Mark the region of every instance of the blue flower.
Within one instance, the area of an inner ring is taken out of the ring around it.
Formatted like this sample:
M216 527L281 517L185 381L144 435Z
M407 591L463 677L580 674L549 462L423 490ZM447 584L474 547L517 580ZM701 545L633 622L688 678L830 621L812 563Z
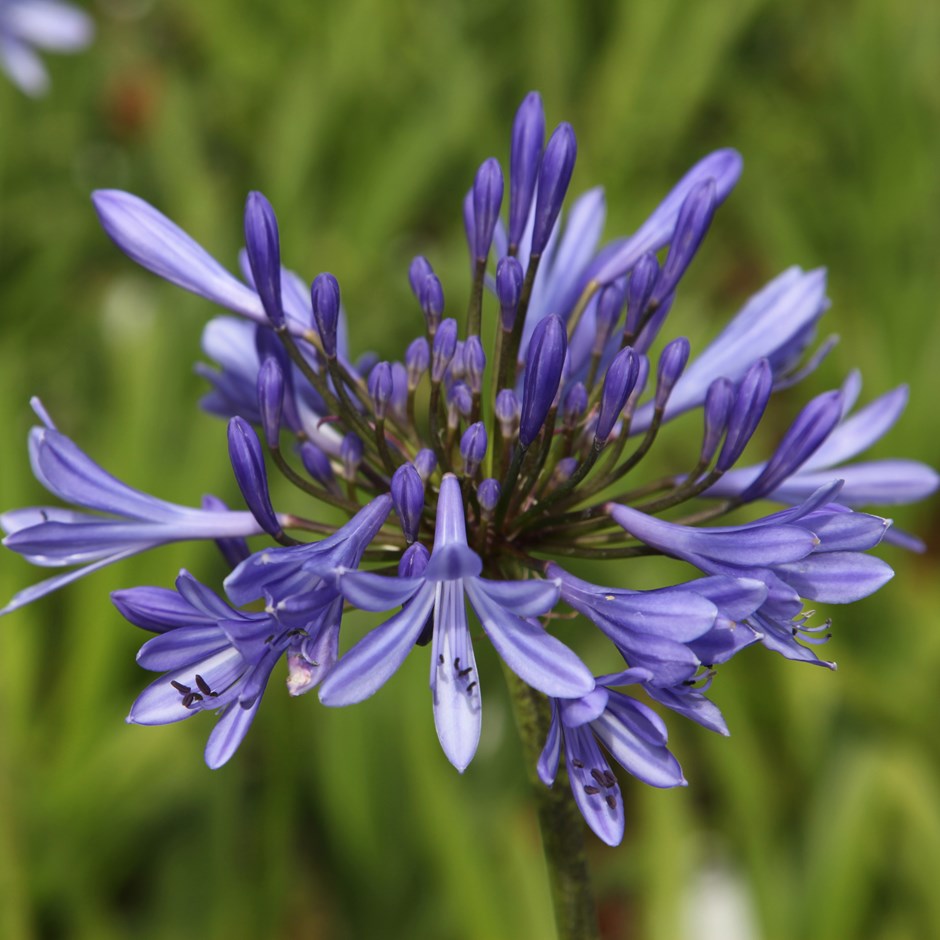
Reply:
M32 96L42 95L48 90L49 80L48 74L36 50L68 53L81 50L91 42L94 32L93 22L89 16L73 5L57 0L0 0L0 66L21 90Z
M454 475L446 474L441 483L433 551L426 569L419 577L388 578L364 572L339 570L339 588L347 599L364 610L385 611L403 603L403 609L365 637L342 657L320 688L320 699L325 705L339 706L358 702L374 694L398 668L417 641L428 618L434 615L430 681L436 729L445 755L462 772L475 754L481 727L481 692L464 600L469 601L491 643L510 668L530 685L551 696L566 697L584 695L595 686L590 672L569 648L527 619L553 608L560 592L557 582L545 580L492 581L479 577L483 567L480 557L468 547L459 483Z

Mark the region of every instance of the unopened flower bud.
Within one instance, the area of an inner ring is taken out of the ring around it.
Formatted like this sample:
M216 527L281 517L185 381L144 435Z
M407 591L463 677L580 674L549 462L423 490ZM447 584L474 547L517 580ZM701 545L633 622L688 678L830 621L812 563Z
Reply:
M438 328L434 338L431 362L431 377L433 382L438 383L442 381L446 370L456 350L458 328L455 320L450 318L443 321Z
M530 92L523 101L516 114L513 124L510 155L510 197L508 238L511 248L519 245L529 216L539 168L545 131L545 120L541 97L537 92Z
M249 423L240 417L235 417L230 420L228 427L229 455L238 486L249 509L263 529L269 534L276 537L281 535L283 530L271 504L263 456L259 439Z
M684 337L678 337L665 346L659 360L657 380L654 402L654 406L657 411L664 409L674 386L680 377L688 361L690 350L689 341Z
M368 389L373 405L375 417L381 421L385 418L393 390L391 367L387 360L378 363L370 373L368 381Z
M521 410L521 405L515 392L510 389L501 389L497 396L495 404L495 412L503 437L507 439L513 438L518 433Z
M466 475L471 477L475 475L478 468L486 453L488 441L486 429L483 422L474 422L463 434L460 444L460 451L464 461Z
M479 336L474 335L467 338L464 345L463 358L466 380L473 394L481 394L483 377L486 365L486 356Z
M506 331L512 330L518 308L524 277L522 266L515 257L507 256L499 260L496 272L496 291L500 306L501 328Z
M488 257L496 223L498 219L504 188L502 171L496 158L488 158L480 167L476 175L473 188L473 238L471 244L471 250L477 263L484 263Z
M540 432L558 391L564 365L567 346L567 336L565 327L558 315L550 314L538 322L530 340L527 351L519 434L520 445L527 448Z
M430 363L430 354L427 339L422 336L410 343L405 356L405 366L407 370L408 386L408 391L414 391L420 382L421 378L428 368Z
M362 460L364 451L361 439L355 433L351 432L344 437L340 447L340 458L343 468L343 475L346 480L352 482L355 478Z
M535 216L531 248L531 255L541 255L553 230L566 194L575 163L577 148L574 132L570 124L562 123L556 128L547 144L542 158L537 187Z
M257 384L259 410L261 417L261 423L267 446L274 451L279 445L280 430L284 398L284 377L277 359L268 356L263 362L259 370Z
M278 226L273 209L264 195L258 192L250 192L246 203L244 219L245 243L253 282L266 314L273 326L280 327L285 321L281 293L281 271Z
M481 507L484 513L490 514L495 510L500 498L501 492L501 485L495 478L486 478L481 482L477 488L477 496Z
M391 491L394 505L407 541L411 544L417 538L424 506L424 484L418 472L412 464L406 463L397 468L391 479Z
M312 442L306 441L300 446L300 458L305 469L312 479L329 488L335 483L335 477L332 465L326 454Z
M637 356L631 347L625 347L615 357L608 368L604 381L597 420L594 433L596 441L602 444L606 442L624 407L636 383L638 372Z
M426 448L419 451L414 460L414 465L422 479L425 483L435 471L437 464L437 458L433 450Z
M337 333L340 302L340 289L335 277L328 273L322 273L314 279L311 289L311 301L316 325L325 355L331 359L337 356Z

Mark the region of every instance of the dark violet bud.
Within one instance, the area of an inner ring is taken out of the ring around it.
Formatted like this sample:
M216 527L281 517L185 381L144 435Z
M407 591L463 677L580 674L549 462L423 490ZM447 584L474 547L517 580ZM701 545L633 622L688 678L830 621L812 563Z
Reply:
M449 417L450 426L456 426L457 416L467 417L471 414L473 403L472 394L467 384L461 381L456 381L448 388L447 397L447 402L452 413Z
M244 221L245 243L253 282L267 317L276 328L282 326L285 321L281 295L281 269L278 227L273 208L261 192L251 192L246 202Z
M259 324L255 332L255 347L259 362L264 363L266 359L273 358L280 368L283 386L280 423L296 432L302 430L302 421L297 409L292 378L292 368L288 353L273 329Z
M264 436L268 447L272 449L278 449L284 394L284 377L277 359L268 356L263 362L259 370L257 384L259 408Z
M270 499L264 462L260 441L251 426L242 417L235 417L230 420L228 427L229 455L237 483L247 506L257 521L268 534L277 537L281 535L283 531L272 506Z
M442 321L434 337L431 361L431 377L433 382L440 383L450 362L454 355L456 349L458 328L455 320L450 318Z
M444 296L442 286L437 276L431 273L425 279L420 291L419 300L426 319L429 331L434 334L439 326L444 308Z
M428 344L425 337L420 337L412 342L407 349L405 357L405 366L407 370L408 386L408 391L414 391L420 382L421 378L428 368L430 363L430 356Z
M427 481L434 472L437 465L437 458L433 450L426 448L419 451L414 460L414 465L423 481Z
M465 466L465 474L470 477L474 476L486 453L488 441L484 422L478 421L468 427L462 436L460 443L460 450Z
M730 413L725 441L716 464L716 469L726 471L737 461L757 427L763 414L772 391L773 377L771 367L766 359L760 359L750 367L739 385Z
M426 570L430 557L428 549L420 543L416 542L408 547L402 555L398 567L398 576L404 578L421 577Z
M536 197L536 206L531 249L531 255L541 255L547 243L561 209L573 171L577 150L576 139L571 125L565 122L558 126L547 143L541 164Z
M454 354L446 371L446 377L450 381L462 380L466 374L466 365L464 355L465 342L458 339L455 346Z
M523 397L520 418L519 441L524 448L529 446L539 433L558 391L564 366L567 347L567 336L564 324L556 314L550 314L539 321L531 337L527 351L523 388Z
M394 411L400 414L404 414L406 409L408 390L408 375L405 366L401 363L396 361L391 364L392 388L391 405Z
M470 244L475 260L479 263L485 263L490 251L495 226L498 219L503 195L503 175L498 161L492 157L485 160L477 172L473 187L473 239Z
M486 357L480 337L475 335L469 337L464 344L463 358L467 383L474 394L479 394L482 389L482 384L486 363Z
M498 261L496 273L496 291L500 306L501 323L503 330L510 331L513 327L520 298L524 275L521 265L515 257L507 256Z
M495 403L495 414L500 426L503 437L508 439L514 437L518 431L521 411L521 405L515 392L510 389L503 389L498 393Z
M760 474L741 495L741 501L750 501L768 495L804 464L832 433L842 416L844 402L842 394L837 391L830 391L816 397L804 407L781 440L773 455Z
M595 312L596 330L592 353L597 356L601 355L616 327L626 298L626 283L624 279L619 279L604 287L599 293Z
M545 120L541 97L537 92L530 92L522 102L516 114L513 125L510 154L510 197L508 238L510 247L518 246L527 222L537 179L545 131Z
M726 429L730 413L735 397L734 385L729 379L722 377L712 381L707 391L704 406L704 432L700 460L703 465L710 463Z
M660 302L673 291L692 260L708 229L718 204L716 183L714 179L707 179L695 186L685 199L680 210L666 260L652 296L653 303Z
M343 476L348 481L353 481L363 458L363 445L361 440L355 433L351 432L344 437L340 447L340 457L343 468Z
M501 492L500 482L493 478L486 478L481 482L477 488L477 496L481 507L484 513L489 514L495 510L500 498Z
M384 420L392 396L393 388L390 362L382 361L377 364L370 373L368 380L368 389L373 405L375 416L379 420Z
M414 258L410 264L408 276L411 289L417 300L421 303L425 281L428 276L434 273L432 267L425 257L419 255Z
M657 385L655 393L654 406L658 411L664 409L674 386L681 375L688 361L690 350L689 341L684 337L678 337L666 345L661 353L658 365Z
M300 446L300 458L305 469L312 479L327 487L331 487L335 481L335 477L332 465L328 457L321 449L311 442L307 441Z
M570 429L575 427L587 408L589 400L587 391L583 383L579 381L571 385L565 394L562 409L562 416L565 427Z
M656 257L651 253L647 253L639 259L630 276L627 288L627 311L625 331L629 336L635 336L639 329L642 317L649 303L659 275L659 267Z
M340 289L335 277L328 273L321 273L314 279L311 289L311 300L316 326L327 358L335 358L337 350L337 330L340 301Z
M412 464L406 462L396 470L391 479L391 492L394 505L407 541L411 544L417 538L424 506L424 484L420 475Z
M626 346L615 357L608 368L604 381L594 435L597 442L602 444L606 442L624 407L635 385L638 374L637 356L632 348Z

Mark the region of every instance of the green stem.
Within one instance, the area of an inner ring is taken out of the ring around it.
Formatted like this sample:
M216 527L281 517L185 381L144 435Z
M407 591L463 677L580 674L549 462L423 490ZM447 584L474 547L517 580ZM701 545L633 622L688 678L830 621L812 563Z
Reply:
M599 940L596 906L591 887L585 848L584 823L574 802L566 770L561 766L553 787L545 787L537 776L536 765L549 728L550 712L547 698L532 689L506 667L505 672L515 717L536 805L554 908L558 940Z

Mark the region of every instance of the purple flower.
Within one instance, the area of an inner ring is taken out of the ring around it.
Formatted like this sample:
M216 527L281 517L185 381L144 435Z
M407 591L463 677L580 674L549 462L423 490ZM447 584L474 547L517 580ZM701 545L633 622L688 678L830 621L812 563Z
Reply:
M661 719L647 706L617 691L612 687L645 681L649 675L644 669L629 669L623 672L598 677L593 691L582 697L551 700L552 716L547 739L538 763L538 774L543 783L551 787L555 781L563 746L566 767L575 801L589 826L607 845L618 845L622 840L624 829L623 801L618 781L599 745L599 740L620 766L650 786L665 788L687 785L680 766L667 747L667 730Z
M94 26L90 17L76 6L57 0L0 0L0 66L21 90L31 96L43 95L49 88L48 74L36 50L70 53L78 51L88 46L94 36Z
M437 734L448 759L462 772L467 767L476 751L481 725L481 693L464 602L467 598L492 645L512 670L530 685L551 696L568 697L587 694L595 685L591 674L572 651L527 618L549 611L558 598L559 586L551 580L491 581L479 577L483 566L480 557L469 548L459 485L456 477L447 473L441 482L434 545L428 566L421 577L389 578L364 572L339 570L339 588L348 601L365 610L384 611L404 603L403 609L365 637L341 658L319 690L322 703L332 706L352 704L371 696L391 677L414 646L429 616L434 618L430 680Z
M134 489L107 473L55 427L37 400L34 405L44 425L32 429L28 438L33 474L50 493L67 503L93 512L42 506L9 511L0 516L0 524L6 534L3 544L39 567L81 566L43 581L16 594L0 613L10 612L96 570L133 555L167 543L199 539L230 539L262 533L263 529L252 513L196 509L165 502Z

